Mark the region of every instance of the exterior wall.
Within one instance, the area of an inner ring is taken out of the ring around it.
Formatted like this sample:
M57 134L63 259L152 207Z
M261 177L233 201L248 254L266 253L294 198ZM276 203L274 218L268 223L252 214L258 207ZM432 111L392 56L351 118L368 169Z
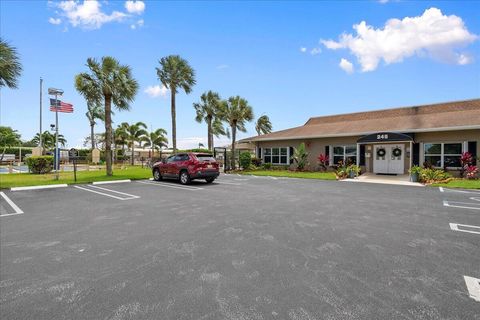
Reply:
M325 147L331 145L356 145L359 136L355 136L351 137L345 137L323 138L312 139L302 140L292 140L270 141L264 141L258 142L258 147L262 148L277 147L292 147L296 148L303 142L305 143L306 149L309 154L308 161L310 165L306 168L309 170L316 170L318 167L318 156L325 153ZM332 150L329 152L333 152Z
M331 145L355 145L360 136L353 136L349 137L320 138L312 139L300 139L290 140L268 141L261 141L257 142L257 147L263 148L274 147L295 147L304 142L309 153L309 170L316 170L318 167L317 158L319 154L325 153L325 147ZM415 133L415 142L420 144L420 164L423 164L423 143L444 142L460 142L477 141L477 146L476 155L480 157L480 129L474 130L445 131L435 132ZM362 167L362 171L373 172L373 161L374 153L373 144L366 144L365 151L370 153L370 157L365 159L365 166ZM413 157L413 150L409 150L411 144L407 143L385 142L381 144L404 144L405 163L404 166L406 174L410 166L410 157Z

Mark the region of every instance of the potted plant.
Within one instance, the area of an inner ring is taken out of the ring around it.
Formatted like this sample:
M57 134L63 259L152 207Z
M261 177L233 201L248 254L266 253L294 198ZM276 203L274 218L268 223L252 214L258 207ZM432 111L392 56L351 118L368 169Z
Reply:
M411 182L417 182L419 181L419 177L422 170L421 166L415 165L411 167L409 171L410 175L410 178Z
M347 169L348 177L352 179L356 177L360 174L361 170L362 169L358 166L354 164L353 164L347 167Z

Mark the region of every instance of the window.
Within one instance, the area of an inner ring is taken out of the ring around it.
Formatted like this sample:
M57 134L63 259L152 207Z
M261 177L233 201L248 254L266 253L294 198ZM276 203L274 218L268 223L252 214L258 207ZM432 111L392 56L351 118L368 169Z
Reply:
M424 161L430 164L435 167L442 168L446 167L453 168L461 167L460 160L462 152L463 147L463 143L424 143Z
M282 147L278 148L263 148L262 151L263 157L263 161L264 163L268 163L282 165L288 165L289 163L289 152L287 147Z
M336 165L340 162L347 164L353 163L354 165L356 162L357 149L356 145L347 145L345 146L333 146L333 164Z

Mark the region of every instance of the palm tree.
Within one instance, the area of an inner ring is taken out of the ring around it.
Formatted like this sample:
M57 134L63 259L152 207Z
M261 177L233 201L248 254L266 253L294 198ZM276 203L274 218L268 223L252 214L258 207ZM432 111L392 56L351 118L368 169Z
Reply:
M0 38L0 88L6 86L12 89L16 89L18 85L18 79L20 76L22 71L22 67L16 48L11 46L6 42Z
M42 134L42 142L43 146L47 149L53 149L55 148L56 140L55 135L48 131L44 131ZM59 144L63 147L65 147L67 141L63 135L59 133L58 138L58 140ZM36 144L38 145L40 140L40 135L38 132L31 141Z
M160 154L160 158L161 156L161 151L162 147L167 147L168 140L166 136L167 135L167 131L161 128L160 128L156 130L148 133L144 138L144 146L152 148L151 149L151 156L153 159L155 150L159 150Z
M189 94L196 82L194 69L190 66L186 60L177 55L171 55L160 59L160 68L156 68L158 78L163 85L168 89L170 89L171 95L171 106L172 128L172 138L173 152L176 153L176 113L175 96L179 89L183 89L186 94Z
M15 130L10 127L0 126L0 146L4 148L3 149L0 159L0 161L2 161L5 154L7 148L12 146L21 145L20 134L18 134L17 130Z
M122 155L125 156L125 147L127 144L127 135L125 131L125 128L120 125L114 130L114 144L117 146L121 146L122 148Z
M131 148L131 164L134 165L134 153L135 143L140 144L149 133L145 130L147 127L143 122L138 122L133 124L129 124L125 122L120 125L121 129L120 133L125 135L128 147Z
M193 105L196 111L196 116L195 120L200 123L203 121L207 124L207 131L208 149L213 151L213 136L218 136L226 134L220 118L221 110L223 106L222 102L218 93L210 91L202 94L200 98L201 101L198 103L194 103Z
M104 111L105 111L105 144L106 174L109 176L113 175L112 166L112 152L111 148L113 140L112 129L112 102L118 110L129 110L130 104L133 100L138 90L138 82L132 77L131 68L127 65L122 65L113 57L106 56L101 58L101 64L92 58L87 58L87 63L90 73L81 73L75 77L75 83L76 89L80 92L86 91L86 88L96 88L97 92L92 96L98 99L103 98ZM101 103L102 101L96 101L96 103Z
M91 134L90 133L91 151L96 147L95 138L94 127L96 124L96 119L104 121L105 117L104 107L101 104L101 96L99 90L92 86L94 83L86 83L82 85L83 82L80 75L77 75L75 81L76 85L78 83L80 84L76 87L78 92L83 95L87 102L87 111L85 115L89 121Z
M271 133L270 132L272 131L272 125L267 115L262 115L262 116L258 118L256 124L255 128L258 135Z
M236 136L237 130L242 132L246 132L245 123L252 121L254 117L252 107L249 105L247 100L242 98L239 95L234 97L230 97L227 101L224 102L224 107L221 114L222 119L228 123L231 129L232 143L231 149L232 155L232 169L235 169L235 150Z

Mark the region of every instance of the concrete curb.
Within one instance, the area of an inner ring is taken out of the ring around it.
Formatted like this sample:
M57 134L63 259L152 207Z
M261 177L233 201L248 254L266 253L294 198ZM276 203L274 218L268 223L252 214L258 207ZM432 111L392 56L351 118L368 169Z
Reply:
M103 181L94 182L91 184L96 185L108 184L119 183L124 183L131 182L131 180L130 179L127 179L123 180L119 180Z
M45 185L35 186L17 187L13 187L9 189L12 191L20 191L33 190L46 189L59 188L64 187L68 187L68 185L66 184L55 184L53 185Z

